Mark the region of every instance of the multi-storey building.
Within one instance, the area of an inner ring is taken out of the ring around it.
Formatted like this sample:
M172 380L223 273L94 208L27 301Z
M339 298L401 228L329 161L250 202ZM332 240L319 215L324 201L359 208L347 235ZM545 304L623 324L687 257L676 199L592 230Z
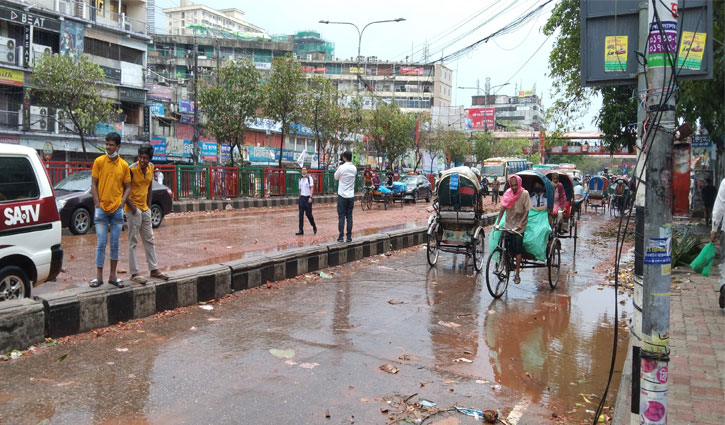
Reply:
M144 135L144 106L146 102L144 71L146 64L146 47L150 39L146 24L147 12L145 0L129 0L84 2L75 0L29 0L25 2L2 0L0 6L0 143L17 143L44 150L48 157L57 160L71 160L84 159L77 153L82 151L79 138L57 122L57 113L51 108L35 103L30 88L33 62L42 55L84 53L104 71L108 88L101 91L103 96L113 101L122 112L106 123L100 123L91 137L89 150L96 152L94 146L107 132L118 131L127 143L122 144L122 154L133 152Z
M180 0L180 7L162 9L166 17L167 34L187 36L195 35L193 28L188 28L191 26L201 26L230 33L245 33L254 34L260 37L266 37L266 31L262 28L247 22L244 18L244 12L234 8L217 10L203 5L196 4L189 0Z
M352 95L359 93L364 97L365 107L371 108L376 101L396 102L404 112L429 112L433 106L448 107L451 103L453 71L444 65L438 64L407 63L380 61L373 57L354 59L344 60L337 59L324 61L300 59L303 69L308 77L320 75L331 80L338 90Z
M472 108L495 108L495 121L497 128L501 126L514 130L532 130L537 131L545 126L545 110L541 103L541 98L536 94L534 90L520 90L517 96L499 95L480 95L472 96Z

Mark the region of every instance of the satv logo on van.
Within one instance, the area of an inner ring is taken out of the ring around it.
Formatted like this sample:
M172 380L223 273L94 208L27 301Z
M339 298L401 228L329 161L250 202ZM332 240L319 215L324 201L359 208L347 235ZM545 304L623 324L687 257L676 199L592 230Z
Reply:
M27 224L33 222L37 222L39 217L39 203L34 205L25 205L5 208L4 213L5 219L4 224L8 226L13 226L17 224Z

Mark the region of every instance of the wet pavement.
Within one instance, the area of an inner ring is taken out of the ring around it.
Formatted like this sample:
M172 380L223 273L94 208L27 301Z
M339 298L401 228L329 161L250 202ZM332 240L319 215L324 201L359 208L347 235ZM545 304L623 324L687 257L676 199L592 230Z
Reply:
M613 251L602 238L590 235L604 224L602 217L583 217L586 228L577 250L577 262L572 261L571 241L563 240L562 275L556 290L549 289L544 269L523 271L521 285L511 284L501 300L493 300L487 292L483 273L476 277L460 256L442 255L436 268L428 268L422 246L326 270L330 279L311 274L231 296L207 306L194 306L69 338L9 362L0 363L0 417L7 424L292 424L387 424L410 418L421 409L401 410L425 398L444 410L454 405L479 409L496 409L509 424L590 423L608 374L614 326L614 289L607 284L606 270ZM620 306L618 363L612 388L616 390L627 345L626 318L631 312ZM442 413L429 418L423 423L482 423L461 414ZM395 375L379 369L386 363L399 369ZM612 407L616 394L611 391L606 405Z
M337 239L337 214L335 205L316 205L313 210L318 230L316 236L305 218L305 236L294 236L298 229L298 207L257 208L246 210L235 210L171 214L164 218L161 226L154 230L159 268L164 271L217 263L304 246L332 242ZM95 254L96 238L93 228L87 235L73 235L65 230L62 240L64 252L64 272L60 274L55 282L46 282L33 289L33 295L85 285L95 274ZM355 237L427 224L429 203L407 204L401 209L398 203L394 208L386 210L375 206L369 211L362 211L357 203L355 207L353 220ZM123 231L120 242L119 277L128 279L128 231ZM139 245L137 252L141 273L148 274L143 248ZM104 275L108 274L108 261Z

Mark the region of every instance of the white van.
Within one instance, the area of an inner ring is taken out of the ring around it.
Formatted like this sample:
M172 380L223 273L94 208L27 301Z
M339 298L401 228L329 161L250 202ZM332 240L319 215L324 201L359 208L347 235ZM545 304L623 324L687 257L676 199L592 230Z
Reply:
M8 144L0 144L0 301L29 297L33 286L48 280L54 280L61 270L63 255L61 244L61 221L56 207L54 192L48 175L36 151L30 147Z

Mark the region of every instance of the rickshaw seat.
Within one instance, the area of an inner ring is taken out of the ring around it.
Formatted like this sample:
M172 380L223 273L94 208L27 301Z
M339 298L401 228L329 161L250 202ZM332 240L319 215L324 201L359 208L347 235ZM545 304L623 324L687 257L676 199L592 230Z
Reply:
M459 211L451 210L440 210L440 222L445 225L446 224L467 224L471 225L476 223L476 215L475 211L471 210L463 210Z

